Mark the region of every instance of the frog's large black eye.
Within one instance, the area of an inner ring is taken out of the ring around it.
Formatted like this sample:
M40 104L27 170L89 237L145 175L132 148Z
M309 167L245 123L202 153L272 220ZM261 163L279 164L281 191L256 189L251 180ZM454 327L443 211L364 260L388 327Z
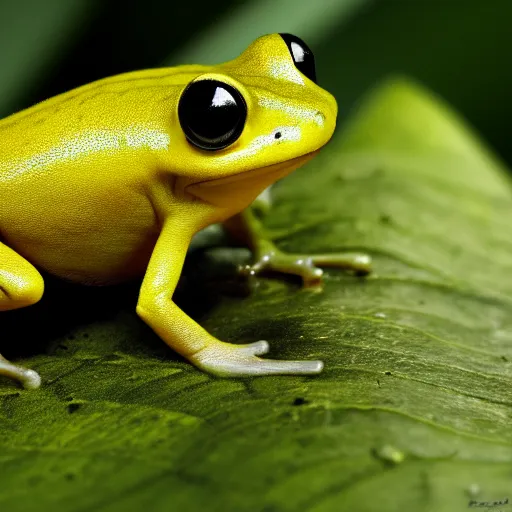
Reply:
M310 48L306 44L306 43L299 38L291 34L285 33L281 33L280 35L287 45L296 67L302 73L311 80L316 83L316 74L314 56Z
M243 130L247 114L246 102L240 92L230 85L216 80L206 79L191 83L183 92L179 102L178 115L181 126L188 141L199 148L206 150L218 150L229 146L239 138Z

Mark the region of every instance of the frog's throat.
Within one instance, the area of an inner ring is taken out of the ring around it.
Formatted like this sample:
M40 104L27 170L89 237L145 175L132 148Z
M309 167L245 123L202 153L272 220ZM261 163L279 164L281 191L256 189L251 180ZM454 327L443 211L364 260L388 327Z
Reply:
M317 154L317 150L295 158L275 164L225 177L203 181L185 186L186 192L205 202L219 207L232 209L236 211L240 211L252 203L263 190L276 181L284 177L305 163Z

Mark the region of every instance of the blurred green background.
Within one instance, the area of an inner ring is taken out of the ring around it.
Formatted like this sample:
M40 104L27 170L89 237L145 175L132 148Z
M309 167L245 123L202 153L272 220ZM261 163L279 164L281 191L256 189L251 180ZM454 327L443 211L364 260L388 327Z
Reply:
M510 65L512 2L507 0L229 0L182 2L163 0L0 0L0 117L58 93L105 76L136 69L181 63L217 62L236 57L256 36L271 32L291 32L303 38L312 47L316 57L320 83L337 97L340 108L340 126L364 91L389 74L405 74L418 80L448 100L480 133L508 163L512 163L512 148L509 142L509 122L512 112L509 92L512 88L512 69Z

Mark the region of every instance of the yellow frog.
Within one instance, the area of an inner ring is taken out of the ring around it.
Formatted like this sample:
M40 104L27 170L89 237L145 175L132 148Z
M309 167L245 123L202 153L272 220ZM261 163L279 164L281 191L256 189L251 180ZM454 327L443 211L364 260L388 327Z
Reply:
M0 121L0 312L35 304L43 295L44 283L38 268L64 279L91 285L107 285L143 276L136 312L165 342L198 367L218 376L319 373L324 365L319 361L291 361L271 360L258 357L269 350L265 340L240 346L215 339L176 306L172 299L192 235L213 223L225 222L249 243L256 256L251 272L267 269L298 274L308 283L319 279L322 273L314 264L338 266L368 273L371 260L365 254L349 253L308 257L280 253L270 241L259 235L259 222L248 207L266 187L311 159L330 139L335 128L337 105L334 97L316 84L314 56L303 40L289 34L273 34L258 38L237 59L215 66L190 65L133 72L99 80L50 99ZM42 380L36 372L16 365L0 357L0 373L19 381L27 388L37 388Z

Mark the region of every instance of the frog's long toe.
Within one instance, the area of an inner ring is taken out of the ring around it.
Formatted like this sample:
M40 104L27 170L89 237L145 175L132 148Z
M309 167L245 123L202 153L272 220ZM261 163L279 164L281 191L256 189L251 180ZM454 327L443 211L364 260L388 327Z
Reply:
M339 252L341 253L323 254L315 255L311 257L314 264L324 267L332 267L344 269L354 272L359 275L366 275L372 272L372 259L369 254L356 252Z
M246 345L234 345L226 343L215 344L205 348L190 358L197 366L215 375L223 377L258 376L277 374L283 375L288 374L306 375L320 373L323 369L323 361L295 361L264 359L256 356L266 353L270 347L266 341L259 341Z
M312 257L292 254L286 254L279 251L272 251L261 255L257 255L256 260L252 265L247 265L241 269L241 273L248 276L253 276L265 272L274 272L300 276L305 284L319 283L323 274L322 270L314 265Z
M371 258L367 253L347 252L328 254L311 255L289 254L284 253L274 248L264 252L256 253L256 260L252 265L248 265L240 270L246 275L256 275L265 271L269 271L295 275L301 277L305 286L314 286L321 282L323 271L319 266L340 268L352 271L359 275L368 275L371 271Z
M0 375L6 376L21 383L25 389L36 389L40 387L41 379L38 373L33 370L16 365L7 360L0 355Z

